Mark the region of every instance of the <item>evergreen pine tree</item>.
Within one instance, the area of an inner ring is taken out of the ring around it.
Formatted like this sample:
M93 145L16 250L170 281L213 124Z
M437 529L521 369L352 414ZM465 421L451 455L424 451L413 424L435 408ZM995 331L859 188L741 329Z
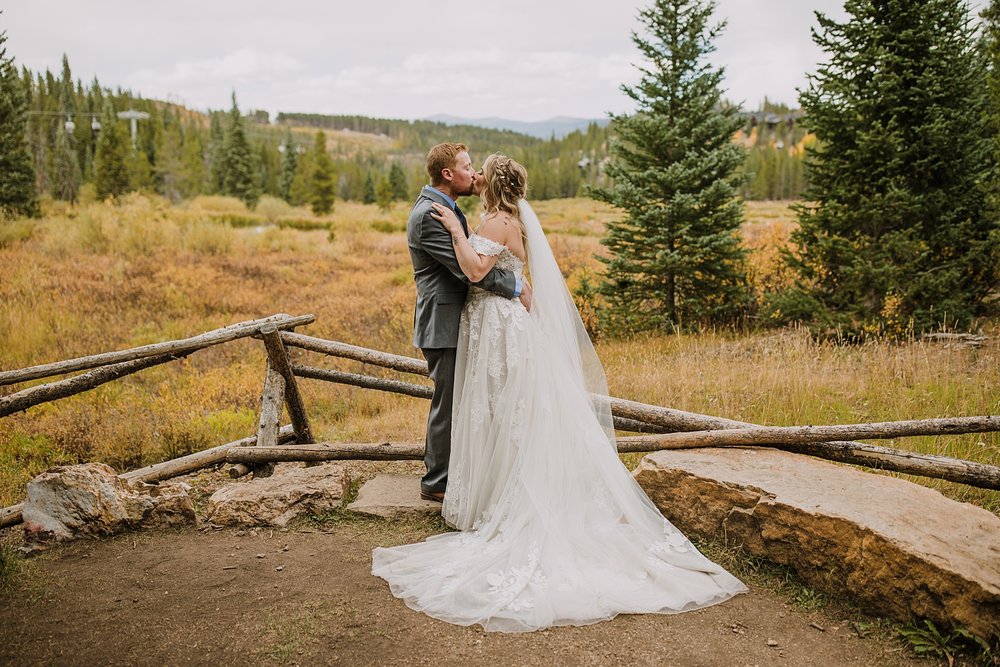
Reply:
M100 131L95 154L95 183L97 198L102 199L120 196L129 190L129 174L127 166L128 157L127 140L120 126L110 99L105 99Z
M203 194L206 190L207 172L201 135L197 127L189 125L183 135L182 160L182 168L179 183L179 188L182 196L188 198Z
M129 177L129 189L135 191L150 192L154 190L156 181L152 162L147 153L141 146L136 146L128 150L126 163Z
M992 0L987 8L982 12L983 28L981 47L986 70L987 84L985 91L987 98L985 122L987 136L992 140L992 156L989 175L986 186L990 211L993 218L1000 218L1000 0Z
M51 174L52 182L52 193L55 198L71 202L76 202L81 176L78 155L73 143L76 125L74 120L75 108L74 90L70 68L67 56L63 53L62 68L62 75L59 88L59 106L61 114L56 120L55 131L55 141L52 154Z
M289 129L283 142L284 150L282 157L281 176L279 185L281 198L287 202L291 203L292 199L292 188L298 165L298 147L293 139L291 129Z
M614 185L593 189L593 196L625 210L625 219L608 224L604 243L610 251L602 293L609 303L603 319L615 331L633 331L732 320L749 300L743 265L744 253L736 234L743 217L742 202L737 196L745 150L731 140L741 123L734 108L722 104L720 86L724 72L704 62L724 24L710 26L709 21L716 5L695 0L657 0L639 14L649 36L633 35L633 41L648 62L637 85L621 87L637 106L635 115L612 115L615 131L607 173Z
M0 33L0 214L33 216L39 214L35 187L36 179L33 163L26 140L27 120L27 106L23 85L12 58L6 58L6 31Z
M209 193L223 193L225 177L223 158L225 135L222 124L223 112L211 112L208 149L209 175Z
M154 170L159 192L175 203L183 197L181 182L183 167L183 140L178 119L168 109L164 111L162 118L163 128L157 135L157 159Z
M222 177L222 194L237 197L246 203L248 207L254 207L259 197L254 159L243 128L243 120L237 105L235 93L233 93L231 110L228 115L228 122L223 143L220 168Z
M405 200L409 199L408 185L405 173L402 167L399 163L394 161L390 167L389 178L393 200Z
M805 197L813 203L798 207L800 227L793 235L794 249L786 257L800 278L797 288L774 299L775 313L782 319L810 319L820 328L845 334L919 332L944 325L967 327L997 283L998 221L987 214L981 180L988 167L988 138L982 130L985 78L966 4L961 0L848 0L843 24L817 13L820 26L813 38L829 57L810 78L799 99L820 146L810 152L810 184Z
M371 171L367 170L365 177L362 203L367 204L373 204L376 200L375 186Z
M317 215L326 215L332 211L334 203L335 186L333 168L333 164L327 151L325 134L321 129L315 136L312 158L312 170L310 182L310 202L313 212Z
M390 210L393 199L393 193L391 184L387 176L383 174L375 188L375 199L380 211L387 212Z

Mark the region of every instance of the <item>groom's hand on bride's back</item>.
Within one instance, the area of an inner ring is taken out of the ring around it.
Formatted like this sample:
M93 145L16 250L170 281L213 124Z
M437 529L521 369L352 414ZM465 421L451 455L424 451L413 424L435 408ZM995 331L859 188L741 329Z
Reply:
M526 281L523 282L522 290L518 298L520 300L526 311L530 312L532 297L532 292L530 284Z

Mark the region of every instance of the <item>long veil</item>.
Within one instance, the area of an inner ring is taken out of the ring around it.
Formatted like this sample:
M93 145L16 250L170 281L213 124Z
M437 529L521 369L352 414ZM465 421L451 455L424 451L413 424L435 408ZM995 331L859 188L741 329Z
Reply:
M519 214L525 231L527 257L532 287L532 303L530 314L546 338L553 343L555 351L563 354L568 363L569 377L578 382L591 394L593 410L613 447L616 443L606 375L556 261L538 218L529 203L524 198L518 201Z

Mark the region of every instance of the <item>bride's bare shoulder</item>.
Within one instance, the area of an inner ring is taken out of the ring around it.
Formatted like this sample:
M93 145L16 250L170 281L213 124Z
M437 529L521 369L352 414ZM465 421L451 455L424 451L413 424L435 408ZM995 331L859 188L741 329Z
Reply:
M478 230L478 234L491 240L504 245L509 245L513 230L516 230L516 221L508 214L501 212L494 212L484 217Z

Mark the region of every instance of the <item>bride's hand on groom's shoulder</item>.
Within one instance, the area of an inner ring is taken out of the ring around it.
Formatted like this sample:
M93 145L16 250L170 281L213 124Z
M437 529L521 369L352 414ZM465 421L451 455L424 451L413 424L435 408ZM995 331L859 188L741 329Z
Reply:
M461 232L461 224L453 210L436 202L432 202L433 211L430 214L432 218L441 222L448 231L453 234Z

